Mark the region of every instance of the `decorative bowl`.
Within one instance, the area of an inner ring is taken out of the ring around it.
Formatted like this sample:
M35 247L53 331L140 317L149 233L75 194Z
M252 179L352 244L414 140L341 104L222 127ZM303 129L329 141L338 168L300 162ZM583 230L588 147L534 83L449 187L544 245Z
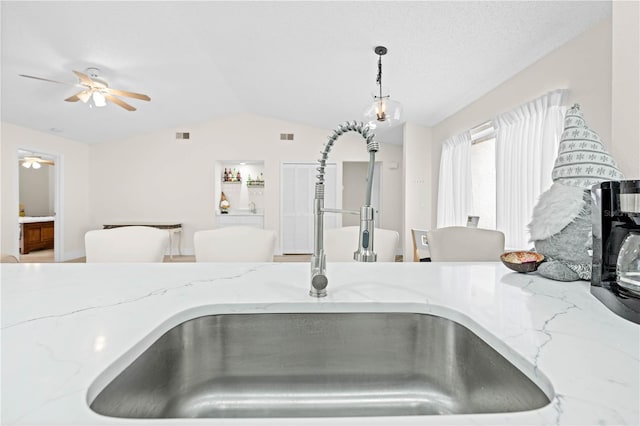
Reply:
M522 273L534 272L544 260L544 256L539 253L531 251L512 251L503 253L500 258L504 265L517 272Z

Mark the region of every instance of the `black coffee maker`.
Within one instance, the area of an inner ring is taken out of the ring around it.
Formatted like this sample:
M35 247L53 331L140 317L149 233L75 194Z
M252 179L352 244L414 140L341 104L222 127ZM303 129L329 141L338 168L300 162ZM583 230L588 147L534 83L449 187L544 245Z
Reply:
M640 293L618 285L616 267L619 253L623 242L629 233L640 231L640 180L627 180L625 181L611 181L603 182L593 186L591 190L592 201L593 239L593 251L591 293L611 310L620 316L633 322L640 324Z

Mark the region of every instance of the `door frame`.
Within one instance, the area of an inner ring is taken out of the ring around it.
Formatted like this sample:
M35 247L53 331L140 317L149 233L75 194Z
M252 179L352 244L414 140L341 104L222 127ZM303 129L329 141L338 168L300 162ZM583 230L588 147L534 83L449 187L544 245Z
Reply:
M383 185L383 162L376 160L374 164L374 184L372 188L372 201L377 195L378 201L378 205L376 210L375 223L376 228L380 228L383 221L383 211L382 207L383 203L383 193L382 189ZM343 161L341 165L342 171L340 181L343 189L341 192L341 201L344 196L344 173L345 163L355 163L368 164L368 161L350 161ZM362 189L364 193L364 186Z
M19 163L20 155L20 151L24 151L54 160L54 185L53 204L55 221L54 230L54 262L60 262L64 261L64 219L63 172L63 154L47 152L37 148L21 145L17 147L15 154L16 160ZM16 192L19 203L20 185L20 164L16 170ZM17 235L18 252L18 256L20 255L19 242L19 231ZM19 222L19 211L15 223Z

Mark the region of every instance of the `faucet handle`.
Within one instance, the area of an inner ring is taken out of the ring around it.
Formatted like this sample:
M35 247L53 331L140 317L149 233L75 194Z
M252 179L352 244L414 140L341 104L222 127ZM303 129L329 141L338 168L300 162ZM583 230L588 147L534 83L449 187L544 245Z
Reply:
M326 288L328 284L328 278L324 272L326 269L326 256L323 250L321 250L318 256L312 254L311 261L311 288L309 294L314 297L325 297L327 294Z

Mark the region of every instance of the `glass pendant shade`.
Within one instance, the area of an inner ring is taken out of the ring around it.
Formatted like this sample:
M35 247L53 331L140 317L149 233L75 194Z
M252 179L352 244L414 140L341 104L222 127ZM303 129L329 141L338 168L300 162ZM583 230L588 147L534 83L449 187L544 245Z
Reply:
M402 114L402 108L400 103L391 99L389 94L384 90L385 88L382 83L382 56L387 54L388 50L385 46L376 46L374 50L375 54L378 55L378 71L376 80L377 88L377 93L373 94L373 102L364 113L365 120L370 128L375 129L377 128L392 127L400 122Z
M392 127L400 122L402 114L402 107L400 103L390 98L389 95L383 95L382 97L374 95L372 102L365 112L364 115L369 127L374 128Z

